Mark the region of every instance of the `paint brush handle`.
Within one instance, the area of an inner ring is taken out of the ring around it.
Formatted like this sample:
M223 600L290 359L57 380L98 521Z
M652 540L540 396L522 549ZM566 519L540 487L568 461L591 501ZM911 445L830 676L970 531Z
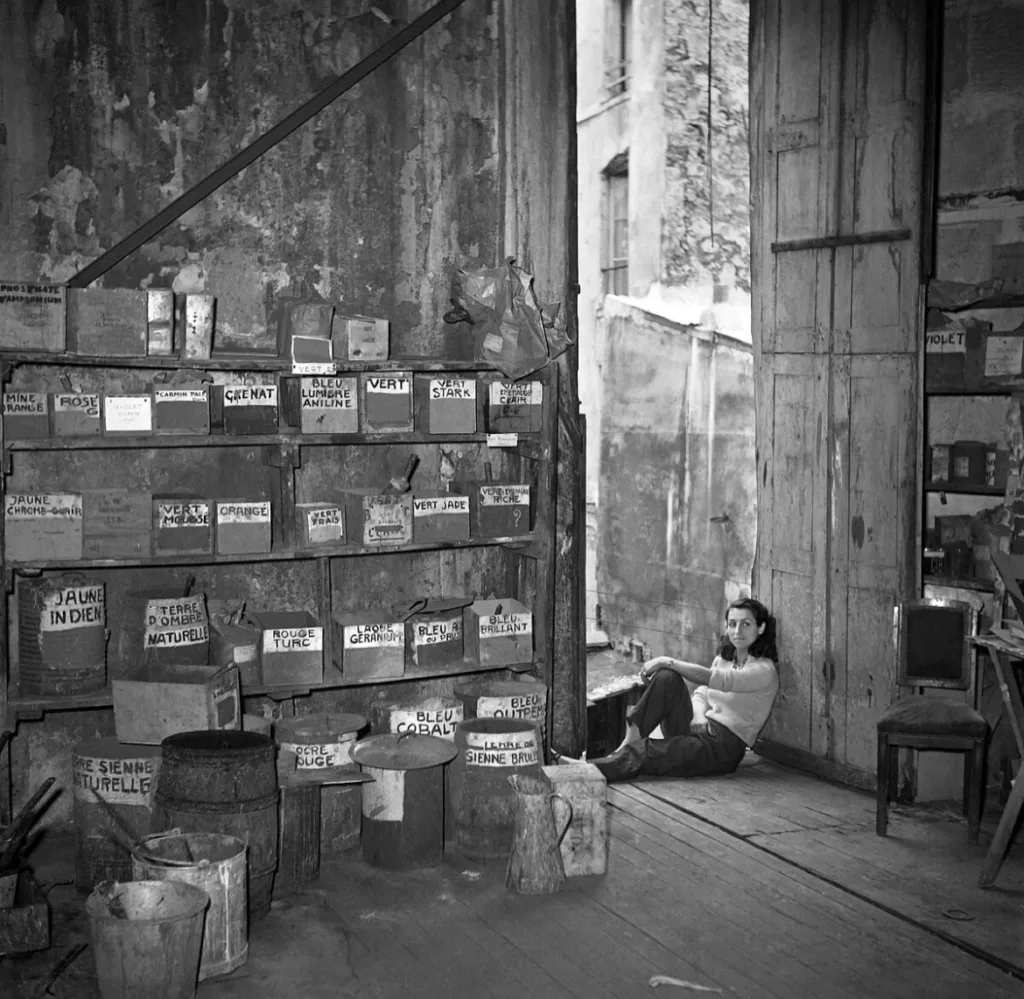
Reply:
M44 781L14 819L6 835L0 839L4 846L0 861L0 869L5 869L13 859L21 842L30 829L34 819L34 814L36 806L54 783L56 778L50 777Z

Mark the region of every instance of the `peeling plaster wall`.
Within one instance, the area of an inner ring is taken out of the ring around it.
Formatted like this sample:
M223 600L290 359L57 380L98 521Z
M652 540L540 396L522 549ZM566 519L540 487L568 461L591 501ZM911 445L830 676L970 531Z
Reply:
M617 374L607 385L601 437L602 466L597 597L603 609L605 627L617 638L637 638L647 645L652 656L665 654L696 662L710 662L728 601L748 594L755 539L755 474L752 352L747 345L693 330L674 327L636 307L610 297L606 369Z

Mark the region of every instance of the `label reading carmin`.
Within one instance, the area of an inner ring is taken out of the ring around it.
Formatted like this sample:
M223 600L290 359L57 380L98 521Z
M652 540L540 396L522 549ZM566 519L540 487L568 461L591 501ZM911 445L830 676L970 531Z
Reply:
M476 378L443 379L431 379L429 383L429 400L476 400Z
M58 413L65 412L71 412L80 413L92 418L98 418L100 413L100 396L96 394L55 394L54 399L54 411Z
M158 502L158 529L166 529L200 527L210 527L210 503L204 502Z
M355 378L307 378L302 380L301 395L301 409L353 410L357 409L357 388Z
M281 742L280 751L294 754L296 762L296 769L303 770L318 770L344 766L351 763L351 749L354 739L341 743L315 744L297 744Z
M410 382L407 376L381 376L367 378L366 383L367 392L387 394L408 394L410 390Z
M433 709L409 710L395 710L391 712L390 723L391 732L398 734L409 732L421 735L428 735L453 740L458 723L462 721L464 716L463 705Z
M415 646L433 645L451 642L456 642L462 639L463 624L461 615L447 620L433 621L418 621L413 623L413 642Z
M244 524L269 523L271 515L270 502L258 502L254 503L217 503L217 524Z
M528 485L506 485L502 486L480 485L479 490L480 502L481 506L511 506L528 505L530 496L530 489Z
M388 623L351 624L343 626L343 648L354 648L383 647L392 648L404 646L405 638L405 631L403 623Z
M446 497L424 498L413 498L413 512L415 517L423 517L439 515L448 515L469 514L469 496L455 495Z
M62 519L73 520L82 518L82 495L68 494L11 494L6 497L5 516L11 519Z
M73 755L73 782L75 799L95 805L95 798L91 791L97 791L108 804L146 807L150 805L160 767L160 757L131 759L101 758Z
M33 415L46 416L48 411L47 402L47 395L43 393L15 392L5 392L2 397L3 415Z
M464 760L467 765L487 767L510 767L534 765L539 762L537 735L534 731L495 734L471 732L466 732L466 747L464 751Z
M277 386L263 385L256 386L234 385L226 385L224 389L223 402L225 407L230 406L234 407L243 406L262 406L269 407L277 405Z
M105 612L104 589L102 585L70 587L52 592L45 596L39 624L40 631L46 632L63 631L90 626L103 626L105 622Z
M478 624L480 638L492 638L525 635L532 633L532 615L528 613L517 613L505 615L494 615L480 618Z
M523 382L499 382L491 382L490 389L490 402L491 406L510 407L520 407L526 405L541 405L543 400L543 384L537 381Z
M203 389L155 389L154 397L156 404L167 403L206 403L208 398L207 391Z
M135 433L147 433L152 431L152 400L150 396L105 396L104 404L105 430L112 432Z
M312 627L269 629L263 630L263 654L278 654L296 652L320 652L323 648L323 628Z
M521 695L494 697L479 697L477 703L477 717L522 718L532 719L543 717L545 713L545 699L543 694L536 692L532 693L528 692Z

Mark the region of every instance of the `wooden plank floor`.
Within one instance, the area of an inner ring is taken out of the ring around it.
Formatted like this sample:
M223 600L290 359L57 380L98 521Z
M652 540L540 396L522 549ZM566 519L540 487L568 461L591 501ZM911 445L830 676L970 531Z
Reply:
M778 774L755 763L729 778L712 781L654 781L611 787L609 794L613 835L609 873L605 878L573 879L559 895L529 898L505 890L502 864L484 867L450 858L436 869L405 873L379 872L351 856L323 861L320 879L305 891L276 902L270 915L252 928L249 962L229 978L201 983L197 999L293 999L460 997L467 999L628 999L651 995L650 976L668 975L743 999L933 999L1024 998L1024 983L900 913L840 884L840 877L866 878L867 846L834 851L829 877L818 876L806 861L813 852L823 865L834 836L864 818L864 796L777 767ZM53 951L0 964L0 996L29 996L74 940L85 937L80 901L69 888L52 892L55 909ZM53 999L95 999L98 995L89 951L52 988ZM893 857L912 847L903 838L913 819L898 819L893 843L883 844ZM877 888L912 868L908 856L876 876ZM656 994L693 994L667 986Z

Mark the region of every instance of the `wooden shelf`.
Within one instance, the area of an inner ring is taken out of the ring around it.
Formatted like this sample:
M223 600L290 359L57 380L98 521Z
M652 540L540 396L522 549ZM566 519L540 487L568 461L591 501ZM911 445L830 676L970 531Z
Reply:
M241 687L241 697L267 696L280 699L307 695L313 692L379 684L429 680L434 678L503 671L524 672L530 670L534 664L526 663L507 666L497 666L466 660L446 667L427 669L408 667L402 676L359 679L346 679L335 665L325 667L325 680L318 684L277 685L273 686L259 685ZM76 710L113 707L113 691L109 688L86 694L42 697L36 696L12 696L8 703L9 714L26 718L36 717L48 711Z
M928 482L924 488L927 493L942 493L991 496L1005 496L1005 487L990 486L986 485L978 486L964 485L957 483L940 483Z
M346 557L495 546L501 546L517 549L528 549L522 553L529 555L540 539L535 532L528 535L497 538L472 538L466 541L435 542L404 545L363 547L351 546L324 547L313 549L276 550L268 553L253 553L234 555L202 554L177 554L141 556L126 558L62 560L34 560L30 562L6 561L7 570L89 569L162 566L237 564Z
M976 578L964 578L937 576L925 574L923 578L924 585L930 585L972 590L982 592L994 592L995 586L994 581Z
M1002 384L989 386L968 388L964 387L952 388L947 387L929 388L926 384L925 391L925 396L1008 396L1016 392L1024 392L1024 378L1016 382L1007 382Z
M28 352L3 352L3 362L9 365L25 364L148 369L235 371L258 371L291 373L292 359L258 354L217 356L206 359L192 359L156 356L134 357L100 357L64 353ZM339 359L335 361L339 374L364 371L463 372L481 371L501 375L499 371L487 363L472 361L447 361L434 358L398 358L379 361L359 361Z

